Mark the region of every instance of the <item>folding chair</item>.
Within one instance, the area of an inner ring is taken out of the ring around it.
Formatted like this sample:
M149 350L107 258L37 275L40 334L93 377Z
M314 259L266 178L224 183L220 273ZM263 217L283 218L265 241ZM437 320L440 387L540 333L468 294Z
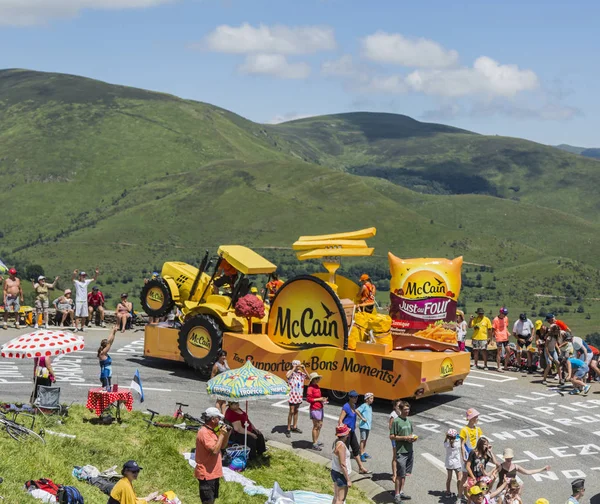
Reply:
M33 404L35 411L45 415L55 413L62 414L67 411L67 407L60 406L60 387L51 387L39 385L37 397Z

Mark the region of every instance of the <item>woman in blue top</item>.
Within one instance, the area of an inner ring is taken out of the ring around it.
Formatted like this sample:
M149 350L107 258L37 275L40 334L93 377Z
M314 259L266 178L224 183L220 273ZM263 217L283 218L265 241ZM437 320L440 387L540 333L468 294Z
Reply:
M100 368L100 379L102 386L108 390L111 388L112 366L112 359L108 354L114 341L118 327L116 324L111 330L110 334L108 339L103 339L98 350L98 357Z
M365 421L364 417L356 410L356 407L358 399L358 394L354 389L348 393L348 402L343 407L338 422L338 426L347 425L351 430L347 440L352 453L352 456L356 461L358 465L360 474L371 474L364 466L361 460L360 453L360 447L355 430L357 415L361 421Z

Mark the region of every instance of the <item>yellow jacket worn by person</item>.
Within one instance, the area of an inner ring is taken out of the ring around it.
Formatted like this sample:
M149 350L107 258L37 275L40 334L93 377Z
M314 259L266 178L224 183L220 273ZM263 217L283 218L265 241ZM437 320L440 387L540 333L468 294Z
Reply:
M127 477L124 477L113 487L107 504L147 504L146 499L137 498L135 492L131 483Z
M488 331L492 329L492 323L489 318L483 315L481 315L472 320L472 325L473 331L472 340L488 340Z

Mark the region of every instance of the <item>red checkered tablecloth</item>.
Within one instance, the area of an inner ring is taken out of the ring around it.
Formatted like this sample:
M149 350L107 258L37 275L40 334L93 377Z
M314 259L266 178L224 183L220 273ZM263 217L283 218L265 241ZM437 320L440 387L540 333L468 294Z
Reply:
M87 409L95 411L98 416L100 416L104 410L114 403L118 401L125 405L125 407L128 411L132 411L134 401L132 393L129 391L124 391L108 392L101 388L93 388L88 391L88 397L86 405Z

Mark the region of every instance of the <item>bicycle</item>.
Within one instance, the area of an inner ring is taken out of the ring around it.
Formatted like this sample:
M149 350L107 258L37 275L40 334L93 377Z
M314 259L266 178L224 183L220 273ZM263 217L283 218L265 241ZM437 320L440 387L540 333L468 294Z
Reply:
M148 423L148 428L151 426L162 428L171 428L183 430L192 430L196 431L199 429L200 425L189 425L184 422L178 424L174 424L159 422L154 421L154 417L160 413L153 410L148 409L147 411L151 414L150 420L144 419L145 422ZM189 417L190 420L195 421L194 417L181 413L185 418Z
M31 428L28 428L7 418L6 414L0 412L0 424L6 431L10 437L19 442L25 441L31 439L45 444L45 441L43 437L43 430L38 434L32 430L36 419L31 415L32 419Z

